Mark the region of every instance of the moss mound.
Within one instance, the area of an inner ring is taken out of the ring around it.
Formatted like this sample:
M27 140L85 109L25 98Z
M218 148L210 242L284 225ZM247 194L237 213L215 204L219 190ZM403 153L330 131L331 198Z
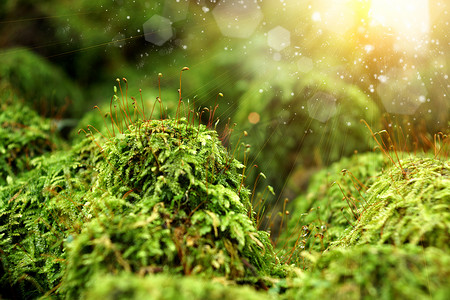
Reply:
M397 167L393 167L381 175L368 191L367 205L363 208L359 219L352 230L348 230L333 246L348 246L364 244L390 244L398 246L405 244L421 245L425 247L432 246L445 250L449 250L450 214L449 208L450 198L450 162L442 161L431 158L424 158L414 157L402 162L402 171Z
M68 236L78 233L86 219L82 209L84 202L83 197L88 191L96 177L95 172L90 166L95 165L95 148L90 141L86 140L68 151L55 152L34 159L30 162L32 170L19 175L11 184L0 186L0 288L3 297L15 299L24 298L36 298L58 287L66 267L66 248L64 243Z
M25 48L11 48L6 50L0 51L0 56L5 57L0 65L0 80L3 82L8 82L17 94L31 105L42 115L53 116L65 105L69 103L77 103L77 105L71 106L70 112L73 116L80 113L84 102L81 90L66 75L62 70L54 66L48 61L35 53Z
M450 196L450 169L449 162L426 157L410 156L400 162L401 168L392 165L380 173L385 163L381 154L368 153L343 160L316 174L311 181L307 195L296 199L294 211L300 209L289 222L289 229L283 237L287 239L284 253L281 259L304 269L292 278L280 281L274 289L284 299L316 299L322 297L344 299L412 299L417 297L427 299L446 299L450 290L448 283L450 258L448 254L450 218L449 210ZM343 190L335 184L331 187L332 182L339 182ZM361 189L361 184L367 185L368 190Z
M280 282L279 288L283 287L289 290L279 298L286 299L319 299L323 298L344 299L447 299L450 289L448 282L450 257L447 251L432 247L424 248L417 246L410 245L400 248L390 245L380 245L376 247L369 245L365 245L348 248L341 248L333 250L318 257L311 270L303 273L297 278Z
M176 120L149 121L126 124L129 128L112 136L87 139L66 152L56 152L51 155L32 160L33 170L20 176L11 186L0 186L0 238L2 276L0 280L1 287L12 297L35 297L46 294L56 294L65 297L79 297L94 277L125 272L139 274L165 273L219 277L242 283L259 284L264 276L281 274L267 233L255 230L249 198L249 192L242 184L242 164L230 156L217 137L217 133L202 125L194 126L181 119Z
M135 123L124 133L110 138L103 146L104 159L97 166L99 170L98 179L91 192L87 194L85 208L91 218L78 236L69 245L68 269L63 287L69 296L77 295L80 287L95 273L117 273L123 270L139 273L152 273L166 271L171 273L198 274L209 276L224 276L231 279L255 278L271 273L276 261L267 233L256 230L253 223L248 190L242 187L242 176L238 170L244 166L229 155L218 139L216 132L202 126L192 126L184 120L164 120Z
M52 131L50 120L42 118L33 110L22 103L9 88L2 86L0 89L0 185L11 183L17 174L31 169L31 159L56 149L57 145L61 143Z
M278 242L278 246L285 248L283 257L291 262L302 262L304 258L300 255L303 250L316 251L322 251L328 248L331 242L335 241L341 237L343 233L355 219L348 202L343 198L345 194L360 210L365 201L361 197L367 198L366 188L374 183L386 164L385 159L381 153L371 153L358 154L348 158L344 158L328 167L316 173L311 179L306 193L299 196L290 203L289 209L290 213L287 228L283 232Z
M94 278L91 289L84 295L86 299L142 299L169 300L173 299L180 300L202 299L206 300L213 299L228 300L241 299L256 300L273 299L266 294L261 292L257 292L249 287L226 285L209 281L193 276L188 277L176 276L169 276L164 274L160 274L142 277L129 273L123 272L115 276L107 275L106 277Z

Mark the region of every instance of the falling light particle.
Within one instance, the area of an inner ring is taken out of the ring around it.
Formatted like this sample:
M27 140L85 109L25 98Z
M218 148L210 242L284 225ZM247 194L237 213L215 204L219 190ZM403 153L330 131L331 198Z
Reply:
M278 52L277 52L273 54L273 60L276 61L280 61L281 59L281 54Z
M320 22L321 21L321 17L320 12L314 12L312 15L312 20L316 22Z
M379 77L378 75L378 80L383 83L385 83L387 81L387 77L384 75L380 75Z
M365 50L367 54L374 50L374 46L372 45L367 45L364 47L364 51Z

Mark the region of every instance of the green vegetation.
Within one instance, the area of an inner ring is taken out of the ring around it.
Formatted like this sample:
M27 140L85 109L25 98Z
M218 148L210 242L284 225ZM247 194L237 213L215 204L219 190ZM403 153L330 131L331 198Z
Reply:
M435 155L416 155L386 151L387 146L375 138L382 152L357 153L317 172L310 180L307 191L292 202L288 208L293 213L281 212L285 225L279 237L272 241L269 232L258 230L263 210L252 208L258 195L251 195L246 183L247 167L234 157L242 145L228 152L212 127L214 111L210 109L208 127L200 123L201 112L185 106L180 93L174 118L148 119L158 113L128 96L127 80L125 91L119 81L106 114L99 110L96 122L101 131L90 125L78 132L86 134L84 139L74 138L71 147L57 149L53 144L62 145L59 138L51 131L50 120L43 119L16 98L10 88L2 91L2 130L4 175L0 187L0 286L10 298L35 298L43 296L62 298L127 297L137 299L147 294L158 299L190 298L312 298L332 296L339 298L410 298L416 296L444 298L447 292L449 231L450 169L447 157L448 137L435 138ZM161 103L159 117L167 114Z
M422 296L444 298L447 292L449 216L448 212L450 168L447 160L409 155L407 159L393 161L394 153L365 153L346 158L316 173L310 181L308 191L293 202L286 228L278 239L274 250L268 233L255 229L258 218L251 205L251 195L244 182L245 166L235 159L221 144L216 131L199 123L194 114L173 119L148 120L144 110L133 100L134 108L130 111L127 98L121 98L116 94L112 101L117 107L104 116L103 135L90 125L84 131L86 137L68 149L26 158L31 170L7 177L0 188L1 286L10 297L37 297L45 295L73 298L114 297L121 294L136 299L148 294L159 299L187 298L276 297L281 299L326 297L349 298L386 298ZM19 140L31 137L42 139L35 129L22 126L23 131L17 134ZM230 287L205 281L210 278L229 283ZM35 115L39 122L26 125L33 128L47 124ZM13 110L5 109L2 117L11 119ZM266 293L253 291L250 287L268 289ZM5 165L12 170L12 160L5 159ZM10 105L24 105L19 102L4 101ZM52 140L48 131L44 140ZM23 144L30 148L34 140Z
M290 212L287 228L278 240L278 244L286 249L286 258L290 263L297 260L304 261L300 253L305 250L323 251L329 247L330 243L337 240L345 229L349 228L356 221L353 212L357 213L365 203L364 198L368 198L366 188L376 182L382 170L387 164L386 160L381 153L368 152L363 154L356 154L349 158L345 158L320 171L313 175L309 182L307 191L293 200L288 208Z
M439 159L402 153L385 155L368 153L343 160L316 174L311 181L307 194L298 198L290 209L296 213L292 215L287 228L279 242L283 247L280 260L300 266L303 271L278 283L276 290L287 290L282 296L287 298L316 299L322 297L331 297L342 299L406 298L445 299L450 289L448 285L449 259L448 251L450 222L449 208L450 196L450 166L447 159ZM394 155L407 156L404 160L391 161L396 165L386 164Z
M449 209L450 193L450 166L449 161L443 161L432 158L413 157L402 162L397 167L393 167L382 174L367 192L369 196L364 204L360 206L360 215L352 230L345 232L339 240L332 247L346 247L363 244L370 244L374 245L391 244L398 247L406 244L419 245L423 247L436 247L444 251L449 251L450 213Z
M72 117L81 114L84 104L81 90L76 84L71 81L64 71L30 50L26 48L12 48L0 51L0 57L7 57L7 59L2 59L0 66L0 80L3 85L7 84L13 89L15 94L25 101L42 115L49 117L54 117L60 114L69 114L66 110L70 109L70 114Z
M98 281L93 281L91 289L86 294L86 299L118 299L116 298L138 299L173 300L171 299L186 300L194 299L205 300L214 299L223 300L245 299L254 300L264 300L273 298L262 292L257 292L251 288L243 286L237 286L223 280L218 279L217 282L212 282L203 278L199 278L192 276L185 277L181 276L169 276L165 274L160 274L143 277L133 274L122 272L115 276L109 275L96 278Z
M279 283L278 288L288 290L279 298L286 299L318 299L322 298L347 299L446 299L450 290L448 279L450 256L447 251L438 248L430 247L424 249L420 246L408 245L401 247L396 247L392 245L364 245L346 248L337 248L323 254L311 257L314 261L310 270L298 273L298 277L284 280Z
M127 108L121 105L121 117L111 120L110 135L94 137L89 125L86 139L66 152L57 152L31 161L34 169L20 177L12 184L0 188L1 207L0 212L1 257L4 274L1 280L3 289L28 297L33 297L47 293L70 297L80 296L90 284L91 277L109 273L130 272L137 274L165 273L222 277L228 280L257 284L266 276L283 274L275 256L267 233L256 230L253 221L254 216L250 203L249 192L243 184L242 164L232 157L220 143L216 132L192 120L183 119L146 120L144 114L140 120L132 121Z
M31 160L36 157L56 149L61 145L61 140L57 138L53 131L50 120L42 118L32 109L23 103L8 86L5 85L0 87L0 179L0 185L10 184L17 175L32 168Z

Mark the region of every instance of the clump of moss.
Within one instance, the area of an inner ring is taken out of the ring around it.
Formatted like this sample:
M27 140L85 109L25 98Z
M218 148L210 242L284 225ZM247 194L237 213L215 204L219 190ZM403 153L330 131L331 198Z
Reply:
M185 277L181 276L172 276L165 274L156 274L143 277L132 273L122 272L117 275L110 275L94 278L92 284L92 288L87 291L84 299L129 299L180 300L203 299L207 300L211 299L226 300L243 299L256 300L273 299L265 293L258 292L249 287L230 285L226 285L194 276Z
M68 246L69 251L67 271L62 289L70 296L76 296L90 277L98 273L117 273L123 270L139 273L150 273L166 271L171 273L200 274L207 276L223 276L235 280L250 280L273 272L276 261L267 233L255 230L248 191L243 185L240 169L244 166L233 158L220 143L216 132L202 125L194 126L183 119L169 120L139 122L127 125L129 129L122 133L111 136L105 144L101 145L104 158L97 166L99 170L98 179L91 192L86 194L84 210L90 216L82 230Z
M301 209L290 222L290 228L294 233L287 231L284 237L288 239L284 259L304 269L290 279L282 280L273 290L281 294L281 298L297 298L314 299L325 297L352 299L371 298L391 299L396 298L430 298L445 299L449 291L448 282L448 266L450 258L448 251L450 224L448 205L450 198L450 167L448 162L432 158L408 155L408 159L394 161L396 166L391 166L380 172L383 166L387 166L381 154L370 153L343 160L329 169L319 172L312 180L306 197L299 197L294 204ZM330 185L334 182L340 182L340 188L336 184ZM294 229L300 225L300 232ZM350 167L340 172L346 165ZM368 189L362 188L363 183Z
M31 163L33 169L20 175L10 184L6 186L0 186L0 282L0 289L5 293L1 296L15 298L36 298L56 288L60 282L65 269L65 250L64 241L69 234L78 232L86 217L80 212L83 204L83 196L89 189L95 172L85 166L90 164L90 156L75 147L73 150L56 152L33 159ZM89 149L90 144L83 143L85 150Z
M423 248L419 246L409 245L399 248L392 245L362 245L348 248L338 248L321 255L313 256L314 263L308 272L302 272L295 278L287 279L280 282L276 290L287 289L286 293L280 295L280 299L319 299L323 298L346 299L447 299L450 289L448 283L450 257L447 251L433 247Z
M26 105L19 99L15 95L9 88L2 86L0 89L0 185L4 185L13 181L17 174L31 169L31 159L56 149L57 145L61 143L53 132L50 120L42 118L33 110Z
M349 158L344 158L325 169L318 171L310 180L307 191L292 201L288 208L290 212L287 227L279 238L278 247L283 247L282 252L285 259L291 263L304 261L301 252L306 250L313 251L323 251L328 248L331 242L335 241L341 237L343 233L355 220L353 213L362 208L365 203L362 197L367 197L366 189L376 181L383 168L386 164L386 160L381 153L368 152L363 154L357 154ZM350 200L347 202L344 195Z
M249 138L247 142L257 149L257 161L264 161L270 170L267 175L267 179L274 188L276 193L280 192L288 179L286 174L290 174L294 167L298 169L307 169L313 166L327 166L343 157L352 155L355 150L361 152L369 150L372 146L363 127L357 125L361 118L367 119L376 128L380 127L376 121L381 113L372 100L360 89L355 86L336 79L321 72L311 72L299 77L289 75L298 72L297 65L286 66L285 70L293 67L292 71L280 72L274 68L270 81L267 76L263 76L258 80L253 80L240 98L238 111L234 117L239 126L249 132ZM259 113L261 120L255 125L248 123L248 115L253 112Z
M348 246L364 244L389 244L400 246L406 244L421 245L425 247L432 246L447 250L449 249L450 215L449 209L450 195L450 162L429 158L413 157L401 163L401 168L395 166L383 173L367 192L369 196L357 223L338 240L333 246Z
M72 116L80 113L83 106L82 92L66 75L62 70L52 64L42 57L25 48L12 48L0 51L0 55L4 58L0 66L0 81L9 83L16 93L41 114L49 117L54 116L59 109L70 103L77 103L77 106L71 106L70 113Z
M114 124L116 132L106 137L87 134L88 138L67 151L55 153L31 160L32 170L19 176L8 186L0 186L1 206L0 213L1 285L11 296L32 297L50 293L71 297L79 296L91 278L103 274L118 273L123 271L141 274L165 272L175 274L194 274L210 277L223 277L237 282L259 284L264 276L271 274L281 275L267 232L256 231L248 191L243 185L243 165L233 158L221 144L216 132L202 125L196 125L181 118L176 120L140 121Z

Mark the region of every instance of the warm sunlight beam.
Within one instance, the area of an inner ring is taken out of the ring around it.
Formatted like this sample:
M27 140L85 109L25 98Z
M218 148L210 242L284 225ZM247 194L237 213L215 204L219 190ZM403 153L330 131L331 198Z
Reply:
M324 28L339 35L344 35L355 28L359 24L367 24L382 31L387 35L394 36L397 40L396 45L398 48L409 49L413 48L417 50L426 48L426 42L430 28L430 23L429 0L316 0L310 5L311 13L311 20L319 26L319 28Z
M429 15L429 9L428 0L372 0L369 15L372 27L380 25L391 30L393 34L400 38L405 39L411 42L416 42L421 40L428 33L430 24Z

